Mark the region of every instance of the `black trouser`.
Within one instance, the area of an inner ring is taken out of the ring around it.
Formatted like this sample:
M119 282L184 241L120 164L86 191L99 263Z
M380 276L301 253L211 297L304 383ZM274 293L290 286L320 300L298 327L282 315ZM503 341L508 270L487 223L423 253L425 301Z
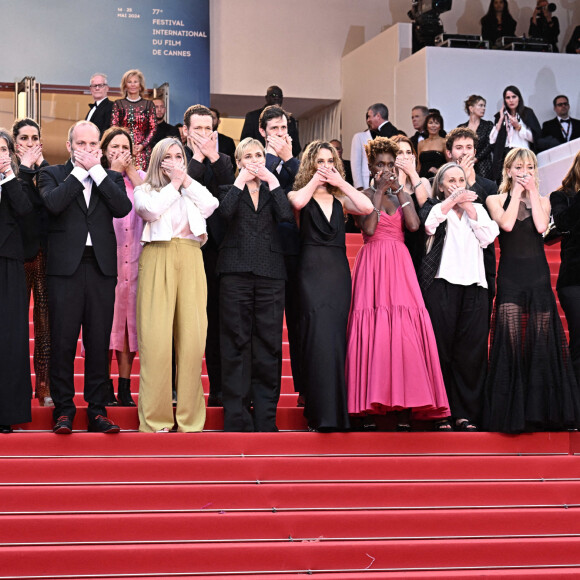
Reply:
M207 318L208 322L205 351L206 366L209 379L209 393L211 397L216 397L221 396L221 366L220 343L219 308L219 278L216 273L216 269L218 254L218 249L207 244L202 247L202 252L207 282Z
M580 286L568 286L557 290L559 300L566 317L569 333L569 348L573 366L577 381L580 383Z
M476 423L480 422L483 402L483 391L487 369L489 314L488 316L489 298L487 290L474 284L469 286L451 284L444 279L435 279L425 296L425 303L430 315L436 339L442 372L452 414L455 419L467 419Z
M50 375L51 395L55 405L53 416L55 420L64 414L72 420L76 412L74 401L74 363L79 333L82 327L85 352L84 396L88 404L88 413L89 421L100 415L106 416L105 401L105 389L103 385L109 378L108 355L114 308L115 290L117 280L116 276L105 276L101 271L96 261L92 248L87 247L81 263L72 276L48 276L48 297L51 339Z
M224 431L276 431L276 411L280 393L282 349L282 333L284 306L284 281L243 273L222 275L220 282L220 331L222 380L222 396L224 411ZM253 402L254 410L253 420L249 410L250 398Z

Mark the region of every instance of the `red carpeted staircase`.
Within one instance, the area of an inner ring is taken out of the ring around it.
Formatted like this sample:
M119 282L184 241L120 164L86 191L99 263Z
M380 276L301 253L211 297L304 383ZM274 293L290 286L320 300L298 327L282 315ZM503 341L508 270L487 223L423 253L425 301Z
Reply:
M125 431L117 436L87 433L82 394L82 358L77 360L78 409L73 436L52 435L51 409L33 406L33 422L0 439L0 578L261 578L265 580L313 577L323 580L393 578L579 578L580 570L580 433L556 433L510 436L487 433L371 433L319 434L306 432L301 409L297 408L285 343L282 394L278 416L279 434L221 433L222 410L210 407L204 434L139 434L136 409L112 408L109 414ZM357 235L349 235L348 253L353 260L361 241ZM553 274L557 274L558 248L547 250Z

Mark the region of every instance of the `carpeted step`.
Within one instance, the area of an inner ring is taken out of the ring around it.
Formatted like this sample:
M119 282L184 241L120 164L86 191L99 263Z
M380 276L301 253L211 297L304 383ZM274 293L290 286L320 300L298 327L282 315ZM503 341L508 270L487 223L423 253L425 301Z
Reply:
M287 541L304 542L320 539L327 541L415 541L423 539L454 540L468 538L520 537L526 539L554 536L580 536L580 508L568 509L558 508L487 509L483 510L462 509L450 510L442 509L405 511L383 510L350 510L348 515L340 511L239 512L181 513L100 513L29 515L0 515L0 548L28 544L66 544L84 542L112 543L169 542L252 542L260 541L283 542Z
M246 456L221 458L209 457L190 458L172 457L156 458L156 470L151 472L151 459L146 457L45 458L41 459L14 458L9 460L11 468L0 471L0 483L79 482L238 482L363 481L419 481L442 480L463 481L538 480L572 478L580 479L580 459L573 456L474 457L470 456L433 457L428 456L375 458L361 457L267 457ZM108 435L97 434L98 437L113 437ZM160 434L161 438L172 434ZM191 433L192 442L196 435Z
M10 570L11 575L45 576L48 561L53 574L87 575L92 574L134 574L137 568L150 574L237 572L317 570L325 571L412 568L417 569L492 566L533 566L560 565L572 567L577 565L580 542L579 538L564 537L531 539L512 538L459 540L376 541L343 542L318 540L300 542L210 543L202 544L173 543L169 545L143 544L109 545L85 545L61 547L40 546L23 549L19 547L6 547L2 549L3 570Z
M522 516L524 509L555 509L560 512L570 509L575 513L580 505L580 488L578 481L488 482L451 482L442 480L433 482L347 483L318 483L314 482L284 483L256 482L236 484L224 483L159 484L135 483L105 483L99 482L74 485L44 482L0 485L1 514L33 513L41 517L45 514L64 512L108 513L113 512L189 511L206 513L236 510L279 512L304 509L311 511L337 511L347 522L353 509L371 509L392 510L404 519L418 509L435 508L449 510L471 507L475 513L479 510L486 512L497 507L514 508L512 515L517 518Z

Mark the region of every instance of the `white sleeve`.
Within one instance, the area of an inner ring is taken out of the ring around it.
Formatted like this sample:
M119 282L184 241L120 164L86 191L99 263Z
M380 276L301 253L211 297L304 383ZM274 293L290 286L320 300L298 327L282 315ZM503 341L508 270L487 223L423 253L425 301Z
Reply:
M447 220L448 215L442 213L441 202L432 208L425 222L425 232L429 235L433 235L439 225Z
M179 199L180 194L171 183L159 190L155 190L150 187L143 184L135 188L134 192L135 210L137 214L147 222L153 222L158 220L161 216L166 211Z
M477 214L477 220L472 220L468 215L468 221L478 241L481 248L485 248L494 241L499 234L499 227L497 223L490 218L484 207L477 203L473 204L473 205Z
M196 181L192 179L190 185L186 188L181 189L183 195L191 199L199 210L203 218L209 218L219 205L218 199L211 194L208 189Z

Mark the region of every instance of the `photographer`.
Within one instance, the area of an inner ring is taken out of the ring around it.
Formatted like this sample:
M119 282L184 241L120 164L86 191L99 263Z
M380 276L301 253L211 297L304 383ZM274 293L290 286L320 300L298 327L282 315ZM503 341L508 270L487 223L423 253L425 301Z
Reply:
M559 52L557 44L560 30L557 17L552 15L556 9L556 5L552 3L548 4L547 0L537 0L537 4L531 19L528 33L529 37L541 39L545 42L551 44L553 48L553 52Z

